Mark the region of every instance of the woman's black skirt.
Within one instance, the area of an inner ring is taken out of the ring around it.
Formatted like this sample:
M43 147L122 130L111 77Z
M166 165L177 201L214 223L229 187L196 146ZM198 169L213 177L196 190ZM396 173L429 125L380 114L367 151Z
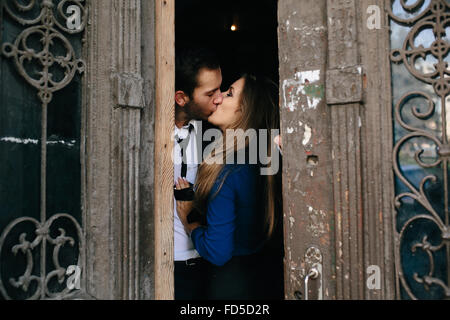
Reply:
M264 252L261 252L256 254L243 256L235 256L223 266L211 266L211 271L209 275L208 295L208 299L213 300L280 300L284 298L283 271L283 266L282 257L275 257Z

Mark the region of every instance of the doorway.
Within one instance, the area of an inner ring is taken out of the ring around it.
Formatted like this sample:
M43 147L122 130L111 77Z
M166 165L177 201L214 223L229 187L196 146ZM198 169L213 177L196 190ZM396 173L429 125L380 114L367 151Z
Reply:
M197 45L210 47L218 54L222 67L223 79L222 90L226 89L242 71L262 74L270 77L274 82L278 84L278 69L277 0L250 0L246 1L230 0L209 1L205 0L176 0L175 5L175 43L176 47Z
M278 37L277 0L250 0L246 1L228 0L213 1L199 0L176 0L175 5L175 49L187 47L205 47L211 49L217 54L221 66L223 79L221 88L222 92L227 90L230 85L239 78L242 73L250 73L268 77L275 83L279 84ZM277 262L277 285L270 289L280 293L279 297L283 298L284 291L283 260L284 255L283 242L283 232L282 209L280 205L278 227L273 237L273 244L270 249ZM278 195L281 199L281 187Z

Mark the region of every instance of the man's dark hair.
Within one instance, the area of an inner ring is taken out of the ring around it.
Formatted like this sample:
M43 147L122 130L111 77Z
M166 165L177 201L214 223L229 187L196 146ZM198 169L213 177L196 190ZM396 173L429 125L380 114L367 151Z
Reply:
M180 90L186 93L191 98L194 91L197 86L197 79L200 69L205 68L212 70L220 68L220 62L214 52L206 48L184 48L176 51L175 87L176 91Z

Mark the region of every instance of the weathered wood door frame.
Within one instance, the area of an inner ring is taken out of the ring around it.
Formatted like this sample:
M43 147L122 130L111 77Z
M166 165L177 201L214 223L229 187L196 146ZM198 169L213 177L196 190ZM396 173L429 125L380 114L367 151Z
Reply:
M140 116L148 114L149 106L144 104L142 71L147 65L141 67L142 57L141 51L143 30L153 30L150 19L146 20L148 12L141 14L141 2L152 7L152 1L120 0L87 1L89 9L89 19L85 44L86 63L83 111L82 116L82 131L84 138L82 145L82 157L83 222L86 235L86 256L87 266L83 273L87 294L98 299L134 299L147 298L151 296L147 278L147 266L150 259L150 253L144 250L151 242L143 243L148 230L146 216L150 214L145 204L141 205L141 187L146 176L140 174L142 166L139 161L151 161L141 149L148 148L146 141L141 142L142 135L147 129L147 123ZM154 42L144 44L154 47Z
M392 166L392 108L388 49L389 37L388 0L284 0L278 2L281 122L284 146L283 155L283 183L286 261L285 276L286 299L296 299L295 290L302 290L307 249L315 245L325 252L323 268L327 281L323 288L324 299L392 299L398 296L394 264L393 203L394 188ZM83 131L87 134L82 148L84 225L87 242L87 256L86 285L89 293L99 299L152 297L153 287L156 299L174 299L173 260L173 167L171 158L174 111L175 0L104 0L89 2L90 20L86 42L86 91L83 115ZM379 265L381 273L381 290L372 290L366 287L367 267ZM367 29L368 6L377 6L381 13L381 29ZM319 79L302 94L300 76L306 75L316 77L318 69ZM295 109L293 104L286 103L286 97L295 102L297 109L307 106L305 113ZM307 104L314 99L321 98L315 110ZM140 95L144 90L145 104Z
M169 300L174 298L174 254L173 249L174 245L173 216L173 164L171 156L173 147L172 137L174 125L175 104L174 100L175 82L175 0L155 0L155 7L156 79L155 139L154 184L154 193L155 263L154 271L155 281L155 298L159 300Z
M283 186L285 226L285 299L297 299L296 291L304 290L305 266L316 258L314 248L321 249L324 276L323 299L394 299L395 293L392 223L393 208L392 141L389 61L385 54L389 44L388 31L366 29L366 11L369 5L377 5L383 13L390 0L335 1L327 0L287 0L278 2L280 81L281 126L285 150L283 154ZM171 137L174 123L174 0L155 0L156 85L154 189L155 271L155 299L174 299L173 269L173 169L170 155L173 145ZM372 265L380 266L382 287L379 291L366 288L367 268ZM300 76L318 76L313 87L318 90L290 96L289 87L302 85ZM295 98L300 109L301 102L307 106L306 110L295 110L286 97ZM309 107L313 97L320 100L314 109ZM388 27L387 16L382 14L382 25ZM295 140L288 136L296 131ZM355 85L358 92L350 90ZM334 86L343 90L333 91ZM298 173L304 177L299 180Z
M391 0L305 0L301 1L287 0L279 3L280 82L283 144L283 188L285 219L285 246L286 250L285 277L286 299L305 298L305 279L312 262L321 261L323 273L321 286L324 299L395 299L394 241L392 224L394 188L392 166L392 116L389 62L388 58L389 39L387 9ZM367 271L370 266L379 266L381 289L371 289L366 286ZM367 28L367 8L372 5L380 9L380 29ZM316 287L308 296L315 299L318 291Z

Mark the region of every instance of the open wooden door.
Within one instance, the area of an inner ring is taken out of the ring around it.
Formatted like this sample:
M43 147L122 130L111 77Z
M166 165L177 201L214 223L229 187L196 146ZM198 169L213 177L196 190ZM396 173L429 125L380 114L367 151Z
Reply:
M279 1L280 101L282 112L283 158L283 185L285 228L285 295L287 299L442 299L449 298L449 281L448 144L447 123L449 84L448 74L450 23L449 2L444 0L413 1L387 0L362 1L346 0L295 1Z
M280 1L278 6L279 26L280 97L281 109L281 129L283 141L283 184L285 236L285 299L331 299L335 294L335 275L331 273L333 261L333 193L331 157L331 132L329 127L330 111L325 102L325 80L327 43L326 32L326 1L289 1ZM304 287L309 284L309 294ZM316 276L315 271L319 273L316 279L311 279Z

